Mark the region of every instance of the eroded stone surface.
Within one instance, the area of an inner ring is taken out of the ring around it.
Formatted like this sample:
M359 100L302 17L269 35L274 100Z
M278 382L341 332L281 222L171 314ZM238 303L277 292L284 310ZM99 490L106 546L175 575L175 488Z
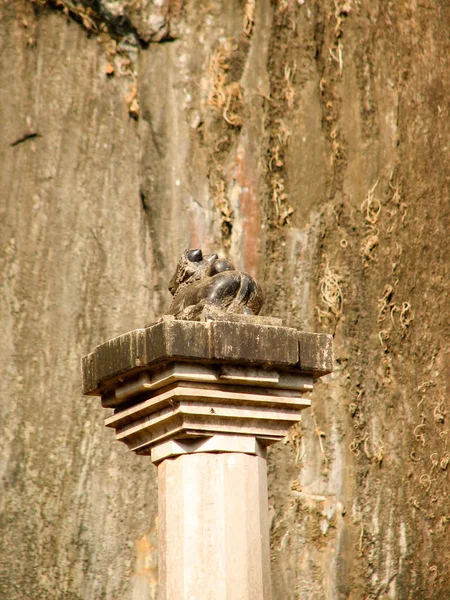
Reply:
M319 377L333 370L332 336L327 334L304 333L292 328L241 322L213 321L202 322L180 321L167 319L148 328L135 330L113 339L99 346L82 360L83 393L93 395L105 393L116 385L116 380L125 377L132 377L145 368L176 360L199 362L224 362L263 365L275 365L283 368L311 374L315 377Z

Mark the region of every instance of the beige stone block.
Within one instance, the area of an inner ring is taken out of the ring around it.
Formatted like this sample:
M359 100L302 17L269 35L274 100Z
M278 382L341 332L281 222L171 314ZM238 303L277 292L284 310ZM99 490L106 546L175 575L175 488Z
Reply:
M151 453L152 461L156 464L165 459L185 454L204 452L237 452L258 455L266 459L267 455L266 446L261 443L253 436L224 435L219 434L201 438L175 440L171 439L152 448Z
M179 383L160 393L138 403L126 409L117 412L105 420L105 426L116 428L136 421L148 415L152 415L159 409L172 406L176 403L184 401L211 403L224 403L224 405L235 405L235 412L250 406L278 408L291 408L301 410L310 406L310 400L291 390L266 389L262 391L230 386L222 387L218 385L196 384L191 386L188 382Z
M281 439L285 436L290 426L300 420L300 409L309 406L303 398L301 405L297 399L283 398L283 405L279 407L242 405L240 406L229 404L213 402L200 402L196 399L179 401L173 405L152 413L139 419L130 421L122 420L120 426L110 418L109 425L116 428L116 439L127 444L130 449L141 453L148 446L154 445L169 438L177 439L192 435L205 436L219 433L224 434L251 435L261 438L266 438L273 441ZM287 402L292 402L290 407L286 408Z

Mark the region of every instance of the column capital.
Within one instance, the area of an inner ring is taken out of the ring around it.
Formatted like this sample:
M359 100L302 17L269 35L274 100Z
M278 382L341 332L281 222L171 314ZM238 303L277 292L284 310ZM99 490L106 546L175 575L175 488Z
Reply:
M205 452L250 451L237 449L255 444L244 438L256 438L260 444L267 445L283 438L292 424L300 420L300 411L311 404L304 394L311 390L315 379L331 371L333 366L332 335L305 332L275 324L272 318L255 317L197 322L166 317L156 324L121 335L99 346L82 360L83 394L100 395L103 407L114 409L114 414L106 418L106 425L115 429L117 438L138 454L151 454L156 463L168 456L201 451ZM187 441L204 438L200 444Z

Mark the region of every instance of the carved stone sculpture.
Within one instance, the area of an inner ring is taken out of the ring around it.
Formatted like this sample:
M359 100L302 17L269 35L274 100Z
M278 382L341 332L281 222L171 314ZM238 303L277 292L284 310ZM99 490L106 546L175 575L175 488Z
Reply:
M195 319L205 313L227 313L255 315L260 312L263 301L263 297L261 287L251 276L244 272L236 270L232 263L226 259L219 259L218 254L204 255L201 249L192 249L184 252L179 261L175 272L169 284L169 289L174 297L168 313L180 319Z

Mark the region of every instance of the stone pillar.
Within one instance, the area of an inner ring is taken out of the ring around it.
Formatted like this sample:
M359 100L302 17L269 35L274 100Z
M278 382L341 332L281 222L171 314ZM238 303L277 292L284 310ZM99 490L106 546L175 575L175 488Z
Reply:
M266 468L266 460L262 456L236 452L211 453L202 452L182 455L162 461L158 467L159 497L160 554L161 558L159 578L160 598L185 598L225 600L246 598L270 599L270 569Z
M310 334L273 324L273 319L242 317L234 320L195 322L166 318L149 328L136 330L102 344L83 359L83 393L102 396L102 405L115 411L106 420L106 425L115 429L117 438L138 454L149 455L158 467L159 497L159 600L270 600L270 565L266 462L267 446L283 438L292 424L300 420L300 411L311 404L303 395L312 389L314 380L332 370L332 338L325 334Z

